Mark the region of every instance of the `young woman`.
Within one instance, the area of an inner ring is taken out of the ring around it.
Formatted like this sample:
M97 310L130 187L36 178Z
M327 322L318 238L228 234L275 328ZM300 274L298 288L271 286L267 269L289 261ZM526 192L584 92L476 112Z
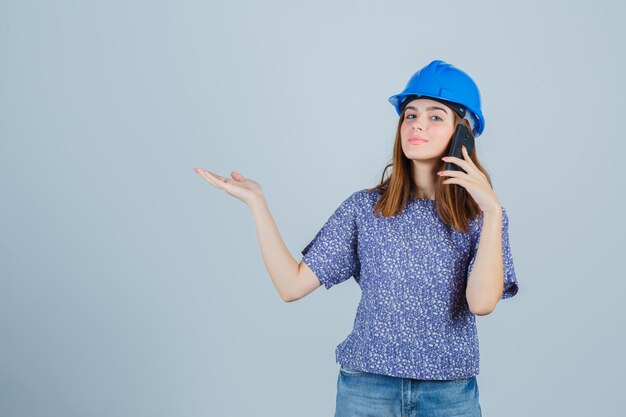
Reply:
M232 171L232 180L199 168L195 170L206 180L247 204L253 215L264 260L271 279L283 300L292 301L302 298L323 284L327 289L354 276L362 291L352 332L335 350L339 367L335 416L481 416L476 376L479 372L479 348L475 316L491 313L499 300L515 296L518 288L508 237L508 217L493 189L488 174L478 161L475 145L471 155L463 148L463 158L449 157L451 139L457 125L461 123L477 138L485 127L477 85L465 72L440 60L435 60L412 76L403 92L388 98L399 115L392 162L385 168L380 184L372 188L356 191L344 200L302 252L303 259L299 264L288 251L272 218L259 184ZM445 170L446 161L458 165L463 171Z

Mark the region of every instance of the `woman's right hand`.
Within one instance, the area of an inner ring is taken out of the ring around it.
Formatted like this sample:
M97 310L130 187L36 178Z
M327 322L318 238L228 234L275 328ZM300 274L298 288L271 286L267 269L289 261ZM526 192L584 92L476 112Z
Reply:
M232 179L223 177L210 171L204 170L200 168L195 168L195 171L202 177L215 186L223 190L232 196L240 200L249 205L255 199L262 197L262 190L260 184L250 179L244 177L236 171L231 172Z

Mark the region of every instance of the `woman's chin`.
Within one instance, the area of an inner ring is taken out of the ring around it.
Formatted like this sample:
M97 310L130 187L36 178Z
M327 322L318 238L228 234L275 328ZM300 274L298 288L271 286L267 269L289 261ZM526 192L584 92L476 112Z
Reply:
M443 155L439 156L439 154L431 151L423 150L417 151L419 150L412 150L408 152L404 152L405 156L409 159L418 162L432 162L433 160L440 159Z

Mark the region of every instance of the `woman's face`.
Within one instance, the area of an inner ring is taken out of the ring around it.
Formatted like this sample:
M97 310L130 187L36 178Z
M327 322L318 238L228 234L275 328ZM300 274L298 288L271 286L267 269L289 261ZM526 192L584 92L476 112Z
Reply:
M401 142L404 153L409 159L418 160L440 159L448 148L454 129L454 115L452 109L437 101L425 98L419 98L408 103L401 126Z

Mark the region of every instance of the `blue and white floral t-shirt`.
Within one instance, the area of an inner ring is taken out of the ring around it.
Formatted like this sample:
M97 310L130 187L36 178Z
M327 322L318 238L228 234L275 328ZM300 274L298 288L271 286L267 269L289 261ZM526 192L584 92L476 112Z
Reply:
M353 276L360 287L362 295L357 310L353 329L346 339L336 347L336 362L352 369L404 378L443 380L468 378L479 374L479 346L474 314L469 310L465 296L467 280L473 267L482 225L482 214L470 221L470 233L460 232L442 222L437 215L434 200L412 198L401 213L387 218L374 213L373 207L380 196L378 189L370 193L364 189L354 193L341 203L314 238L302 251L303 259L327 289L348 279ZM502 239L504 278L503 299L515 296L518 288L508 237L508 216L502 207Z

